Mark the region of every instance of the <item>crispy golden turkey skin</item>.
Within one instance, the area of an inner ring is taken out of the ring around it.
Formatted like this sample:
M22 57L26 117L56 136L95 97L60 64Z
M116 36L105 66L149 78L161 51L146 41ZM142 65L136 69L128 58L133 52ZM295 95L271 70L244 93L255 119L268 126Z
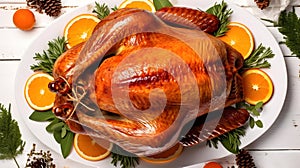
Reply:
M223 109L243 100L243 93L241 77L238 72L243 65L243 58L241 54L220 40L192 26L188 28L166 24L165 20L176 22L175 12L196 12L192 9L174 9L163 10L156 14L137 9L121 9L114 12L97 25L91 37L87 42L79 44L60 56L55 63L53 70L55 81L53 85L57 94L53 112L68 123L72 131L88 134L94 137L105 138L127 150L139 155L151 155L165 150L180 141L180 137L189 131L184 132L183 128L200 117L214 111ZM232 123L232 127L223 127L229 130L242 125L248 119L248 114L231 109L224 116L221 121L227 125ZM238 121L226 122L226 118L231 119L231 114L236 116L238 112L242 119ZM208 19L202 21L217 26L218 22L214 22L215 17L207 15ZM171 13L172 19L161 18L163 11ZM214 127L211 123L212 131L220 126L216 122ZM188 126L193 129L193 123ZM180 17L180 24L184 23ZM184 142L189 144L185 138ZM213 29L204 27L209 30Z

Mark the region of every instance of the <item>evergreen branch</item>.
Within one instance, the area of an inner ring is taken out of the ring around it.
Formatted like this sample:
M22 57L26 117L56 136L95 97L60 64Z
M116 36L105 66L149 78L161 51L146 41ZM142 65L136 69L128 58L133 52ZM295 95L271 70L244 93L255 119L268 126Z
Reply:
M262 19L262 20L270 22L276 27L278 27L278 30L283 36L284 41L278 42L281 44L286 44L286 45L290 50L292 53L292 55L294 55L300 59L300 47L299 49L300 43L300 19L295 12L295 10L293 7L293 11L289 12L285 11L282 11L280 14L277 22L265 19ZM299 72L299 78L300 76L300 70Z
M103 19L110 14L110 9L107 4L103 3L104 4L100 4L96 2L95 3L95 7L93 11L93 13L96 13L98 18L101 19Z
M251 68L268 68L272 65L265 59L269 58L273 58L275 56L270 48L271 47L265 48L261 43L252 53L244 62L244 66L243 67L244 69Z
M11 112L11 104L7 110L4 106L5 105L0 104L0 159L13 159L18 167L20 167L16 159L17 155L22 153L24 149L25 143L21 138L21 135L18 124L16 120L12 119Z
M291 50L292 54L292 55L296 55L300 60L300 47L299 49L300 43L300 20L294 10L291 12L287 12L285 11L281 12L281 13L278 19L278 22L273 25L276 26L277 26L280 33L284 35L284 39L283 43L287 45L287 47Z
M206 11L206 12L214 15L217 16L220 21L220 25L219 29L215 32L214 31L214 36L218 37L221 36L225 35L225 33L229 30L228 26L230 22L230 17L233 12L231 9L227 9L227 3L223 1L220 4L216 3L211 7L207 10Z
M49 74L52 75L53 66L57 58L66 51L66 41L64 37L58 37L52 41L49 41L48 44L48 49L43 51L42 53L36 53L34 59L37 63L30 66L31 70L36 71L41 71Z
M113 11L115 11L119 9L116 5L112 8L110 9Z
M116 168L118 165L118 163L121 167L122 168L132 168L137 167L135 166L139 164L139 158L136 156L124 150L120 147L116 145L114 145L112 151L112 159L111 164L113 164Z

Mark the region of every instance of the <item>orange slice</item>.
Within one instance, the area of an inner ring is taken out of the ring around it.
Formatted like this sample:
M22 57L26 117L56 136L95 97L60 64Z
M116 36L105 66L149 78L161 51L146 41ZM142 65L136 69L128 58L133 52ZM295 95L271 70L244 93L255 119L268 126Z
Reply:
M228 25L229 29L224 36L218 38L230 45L235 49L241 53L243 55L244 59L248 58L251 54L254 48L254 39L252 34L250 30L244 25L240 23L236 22L232 22Z
M46 73L38 72L32 75L27 79L24 90L24 95L27 102L30 107L35 110L40 111L44 111L52 108L54 104L55 97L55 93L51 92L48 88L49 81L50 82L54 80L52 76Z
M154 5L152 1L148 0L127 0L123 1L120 5L119 8L137 8L146 10L151 12L155 12L156 11Z
M161 153L155 155L143 157L141 157L141 159L149 163L155 163L159 164L166 163L173 161L180 156L183 150L183 146L179 143L177 143L177 144L165 151Z
M90 161L98 161L103 159L110 155L112 147L113 147L112 143L103 139L96 139L89 137L91 136L80 134L76 134L74 138L74 148L78 155L83 158Z
M79 15L70 20L66 25L64 29L64 37L66 38L67 42L67 47L70 48L76 45L89 39L95 27L100 20L98 17L92 14L83 14Z
M209 162L205 164L203 168L223 168L222 165L218 164L220 163L214 162Z
M268 102L271 98L273 94L274 87L271 78L263 71L259 69L250 69L245 71L242 75L243 80L243 84L245 100L247 102L250 104L254 105L261 101L264 103Z

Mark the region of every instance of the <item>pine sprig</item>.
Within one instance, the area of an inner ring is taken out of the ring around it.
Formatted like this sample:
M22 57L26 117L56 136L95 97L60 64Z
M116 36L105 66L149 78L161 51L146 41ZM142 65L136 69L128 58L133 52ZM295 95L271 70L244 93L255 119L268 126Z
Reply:
M290 12L288 12L288 13L285 11L280 14L277 26L279 27L278 29L280 33L282 33L284 36L285 41L282 43L284 43L289 47L293 54L300 58L300 47L299 49L300 43L300 18L298 18L296 13L294 12L296 11Z
M22 153L24 149L25 143L21 138L21 135L18 124L16 120L12 119L11 112L11 104L7 110L4 106L5 105L0 104L0 159L13 159L18 167L20 167L16 159L17 155Z
M207 141L207 145L210 147L213 147L218 148L218 144L220 141L222 145L230 152L234 154L237 154L239 151L240 150L239 147L241 144L240 137L244 136L246 132L245 131L245 127L240 127L238 128L233 130L220 136L213 139Z
M230 22L230 17L233 12L231 9L227 9L227 3L223 1L220 4L216 3L215 2L214 6L213 6L206 10L206 12L214 15L217 16L220 21L220 25L219 29L215 32L214 31L214 36L218 37L221 36L225 35L225 33L229 30L228 26Z
M41 71L49 74L52 75L53 66L58 57L66 51L66 41L64 37L57 37L57 38L53 40L48 42L48 49L43 51L42 53L36 53L34 59L37 63L30 66L31 70L36 71Z
M101 19L103 19L110 14L110 9L107 4L103 3L104 4L100 4L96 2L95 3L95 7L93 11L93 13L96 13L98 18Z
M118 165L119 164L121 168L132 168L136 167L139 163L139 158L136 156L124 150L120 147L116 145L114 145L112 151L112 159L111 164L113 164L116 168Z
M294 10L290 12L284 11L281 12L278 19L278 22L267 20L265 21L269 21L273 23L275 27L278 27L279 32L284 35L283 39L286 40L279 43L285 43L290 50L291 50L292 54L298 56L296 57L300 58L300 47L299 49L300 43L300 19L295 12L295 10Z
M252 54L244 61L244 65L243 67L244 69L251 68L270 68L271 64L266 60L269 58L273 58L275 56L269 46L268 48L267 48L261 44L252 52Z

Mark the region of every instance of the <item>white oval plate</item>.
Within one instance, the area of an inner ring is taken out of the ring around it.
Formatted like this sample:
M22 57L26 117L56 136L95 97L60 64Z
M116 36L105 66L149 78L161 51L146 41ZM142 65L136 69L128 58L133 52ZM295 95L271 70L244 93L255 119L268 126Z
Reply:
M271 126L277 118L282 108L286 96L287 86L287 74L286 67L283 55L277 42L265 26L256 18L247 11L231 3L227 2L229 6L233 11L231 20L243 23L252 31L255 39L255 45L257 46L261 43L265 46L270 47L275 55L275 57L269 60L272 66L270 69L265 70L273 80L275 88L273 97L264 107L263 115L259 118L263 121L264 125L263 129L256 128L253 129L247 128L246 136L241 139L242 143L241 148L245 147L263 135ZM91 13L95 3L91 3L75 9L71 12L65 14L57 19L43 31L37 37L29 46L22 58L16 77L15 95L19 111L23 112L18 115L23 115L24 121L34 135L46 145L53 150L60 153L60 146L55 141L51 134L47 133L45 129L47 123L34 122L28 119L33 110L28 106L23 95L23 88L28 77L33 73L30 69L30 67L34 62L33 58L36 52L41 52L46 49L48 41L63 35L63 28L68 21L75 16L82 13ZM191 165L213 159L224 157L230 155L230 153L220 145L218 149L210 148L204 143L193 147L186 148L181 156L173 162L161 165L158 167L182 167ZM183 6L205 10L214 5L216 1L210 0L201 1L197 0L192 0L188 1L184 0L171 1L176 6ZM73 150L67 158L87 165L101 167L115 167L110 164L111 158L96 162L87 161L79 157L74 150ZM108 7L113 7L120 4L122 0L107 0ZM141 161L140 165L137 167L157 167L158 165L152 165Z

